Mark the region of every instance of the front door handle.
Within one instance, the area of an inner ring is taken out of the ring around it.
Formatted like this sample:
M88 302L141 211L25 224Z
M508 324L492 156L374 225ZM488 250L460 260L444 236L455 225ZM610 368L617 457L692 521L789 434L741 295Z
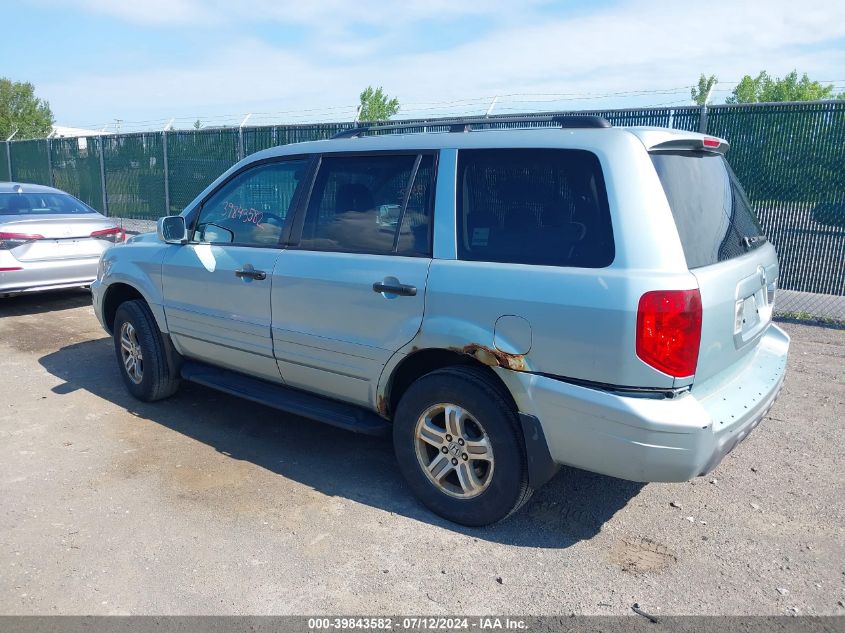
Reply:
M393 294L403 296L416 296L417 292L416 286L404 284L398 282L384 282L375 282L372 287L374 292L380 293Z
M250 269L241 269L235 270L235 276L239 278L249 278L257 280L265 280L267 276L265 271Z

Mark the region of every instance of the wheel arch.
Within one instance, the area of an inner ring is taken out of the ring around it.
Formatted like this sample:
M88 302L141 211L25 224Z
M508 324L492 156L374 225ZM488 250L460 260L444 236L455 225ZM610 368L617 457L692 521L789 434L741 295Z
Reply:
M481 362L469 353L446 348L432 348L418 349L412 348L411 352L399 361L391 370L378 396L378 413L384 417L391 418L402 396L414 381L431 372L448 367L469 366L481 369L491 382L497 385L516 411L517 406L506 384L490 366Z
M149 307L149 302L143 294L134 286L130 284L122 282L116 282L109 285L104 294L102 306L102 312L104 324L108 331L113 334L115 317L118 307L124 302L138 299L144 301Z
M477 368L500 390L502 395L513 408L518 417L526 455L529 481L532 487L539 487L553 477L559 468L551 456L546 438L539 419L520 410L509 387L500 372L507 374L514 370L495 367L481 361L468 345L460 350L444 348L412 349L411 353L400 360L392 369L383 384L378 397L378 411L380 415L391 420L401 397L415 380L433 371L448 367L464 366Z

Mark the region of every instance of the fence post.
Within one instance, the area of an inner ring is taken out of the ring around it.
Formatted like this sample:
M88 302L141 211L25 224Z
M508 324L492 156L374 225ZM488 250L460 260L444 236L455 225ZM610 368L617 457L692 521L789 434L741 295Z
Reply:
M6 145L7 162L8 166L9 178L10 183L13 179L12 170L11 156L11 152L10 147L11 147L11 143L8 139L5 143Z
M163 154L164 183L165 213L164 215L169 216L170 214L170 201L169 178L168 146L167 141L167 129L165 128L162 132Z
M700 110L699 132L702 134L707 134L707 127L708 109L706 104L702 104Z
M103 135L98 136L100 174L102 194L103 204L103 214L107 216L109 215L108 210L108 199L106 187L106 183L104 163L104 148Z
M49 137L45 139L47 154L48 173L49 181L49 186L54 187L54 179L52 162L51 155L51 146L50 139Z
M238 161L242 160L244 156L243 128L252 115L252 113L248 113L241 122L238 129Z

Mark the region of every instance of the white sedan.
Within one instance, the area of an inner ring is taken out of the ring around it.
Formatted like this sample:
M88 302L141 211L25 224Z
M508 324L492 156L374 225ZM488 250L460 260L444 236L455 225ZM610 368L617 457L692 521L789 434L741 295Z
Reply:
M40 185L9 183L0 183L0 297L27 292L87 286L96 278L98 262L101 255L112 244L124 241L124 232L115 223L71 195L56 189Z

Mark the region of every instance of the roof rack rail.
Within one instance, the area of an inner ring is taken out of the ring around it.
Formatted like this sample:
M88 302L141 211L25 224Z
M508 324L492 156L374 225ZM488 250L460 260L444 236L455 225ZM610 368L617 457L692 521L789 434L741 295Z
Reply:
M448 127L450 133L469 132L478 126L487 126L500 124L523 123L549 123L556 124L564 129L587 128L611 128L611 124L604 117L593 115L542 115L536 116L524 115L518 116L463 118L402 122L362 126L343 130L332 136L331 139L350 138L356 138L367 133L383 130L397 130L413 128L424 128L433 127L437 128Z

